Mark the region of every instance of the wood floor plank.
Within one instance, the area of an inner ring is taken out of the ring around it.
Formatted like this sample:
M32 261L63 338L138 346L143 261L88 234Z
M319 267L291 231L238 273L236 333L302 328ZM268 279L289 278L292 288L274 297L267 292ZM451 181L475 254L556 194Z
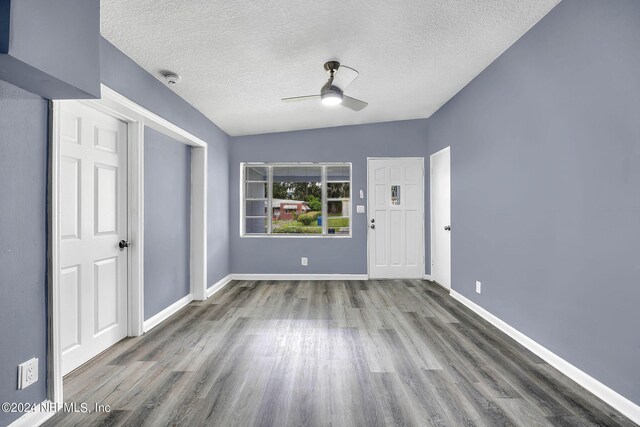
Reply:
M411 356L419 367L423 369L442 369L442 365L435 355L435 350L432 345L434 343L423 339L419 334L420 328L407 321L406 316L415 312L402 312L397 308L392 307L385 310L387 322L398 334L405 345L408 349Z
M432 389L426 383L420 374L420 370L415 364L409 354L400 337L395 330L391 329L380 330L380 335L391 350L395 370L402 385L406 395L412 403L412 407L420 414L419 421L424 425L428 425L443 426L447 425L447 419Z
M376 373L372 374L372 381L374 382L379 404L381 405L385 425L392 426L417 426L421 425L418 420L419 416L415 416L416 412L411 406L403 391L397 375L385 372L383 373Z
M372 280L358 281L234 281L207 301L193 302L142 337L127 338L65 377L65 396L68 404L110 405L111 410L90 413L62 411L47 421L46 426L207 426L211 425L234 426L492 426L631 426L635 424L561 374L500 331L448 296L443 288L422 280Z
M456 324L438 322L432 319L417 319L413 319L417 323L423 325L422 331L431 329L436 334L441 337L442 341L447 347L451 348L456 357L462 365L469 369L478 380L486 385L493 391L495 396L499 398L519 398L522 396L515 387L508 381L503 376L504 369L499 369L500 363L503 359L500 354L496 357L495 355L488 356L475 347L471 341L465 341L464 337L458 334L459 329Z

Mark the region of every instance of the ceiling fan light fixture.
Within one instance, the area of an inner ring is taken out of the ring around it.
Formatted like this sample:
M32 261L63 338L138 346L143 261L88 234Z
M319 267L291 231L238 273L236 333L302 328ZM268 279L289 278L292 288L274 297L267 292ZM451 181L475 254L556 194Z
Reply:
M368 103L352 97L343 94L344 89L352 83L359 74L355 69L346 66L342 66L336 61L330 61L324 64L325 71L330 75L328 81L323 85L318 95L310 95L282 98L283 102L314 100L320 99L322 105L332 107L340 105L346 108L356 112L360 111L368 105ZM344 69L343 72L338 71Z
M343 94L337 91L327 91L321 95L321 103L326 106L335 106L341 104L343 100Z

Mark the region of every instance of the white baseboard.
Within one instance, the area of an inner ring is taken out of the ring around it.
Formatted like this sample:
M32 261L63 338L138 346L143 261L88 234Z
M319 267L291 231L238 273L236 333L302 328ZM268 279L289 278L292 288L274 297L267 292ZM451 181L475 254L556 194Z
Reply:
M429 274L425 274L423 277L424 280L433 281L433 277Z
M47 399L41 403L37 409L31 412L26 413L16 420L9 425L9 427L35 427L39 426L52 417L56 414L56 410L55 412L56 405Z
M232 280L273 280L296 281L329 280L368 280L368 274L232 274Z
M211 286L206 290L206 298L210 297L214 294L222 289L228 284L232 281L232 275L227 275Z
M189 294L174 303L160 312L148 319L144 321L143 325L143 329L145 333L149 331L162 322L171 316L190 303L194 299L192 294Z
M565 375L623 414L634 422L640 425L640 407L631 401L565 360L495 316L480 306L453 290L451 290L450 295L512 338Z

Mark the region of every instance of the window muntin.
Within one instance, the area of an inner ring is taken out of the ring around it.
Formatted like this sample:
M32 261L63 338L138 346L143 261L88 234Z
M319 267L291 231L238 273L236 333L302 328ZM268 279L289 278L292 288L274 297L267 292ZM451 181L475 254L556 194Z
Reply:
M327 196L326 201L327 233L331 235L350 235L351 225L351 172L350 167L335 165L326 167L326 174Z
M351 236L351 163L315 163L305 164L269 163L243 163L242 168L241 236L296 236L300 237Z

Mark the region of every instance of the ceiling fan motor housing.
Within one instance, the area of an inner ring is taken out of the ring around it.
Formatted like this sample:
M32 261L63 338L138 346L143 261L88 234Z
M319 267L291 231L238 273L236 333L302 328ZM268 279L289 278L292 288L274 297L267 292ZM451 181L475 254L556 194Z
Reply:
M325 84L322 88L320 94L323 95L331 93L339 94L339 96L343 96L343 91L337 86L332 85L332 81L331 80Z
M337 61L329 61L324 64L324 68L325 70L330 76L338 70L341 64Z

